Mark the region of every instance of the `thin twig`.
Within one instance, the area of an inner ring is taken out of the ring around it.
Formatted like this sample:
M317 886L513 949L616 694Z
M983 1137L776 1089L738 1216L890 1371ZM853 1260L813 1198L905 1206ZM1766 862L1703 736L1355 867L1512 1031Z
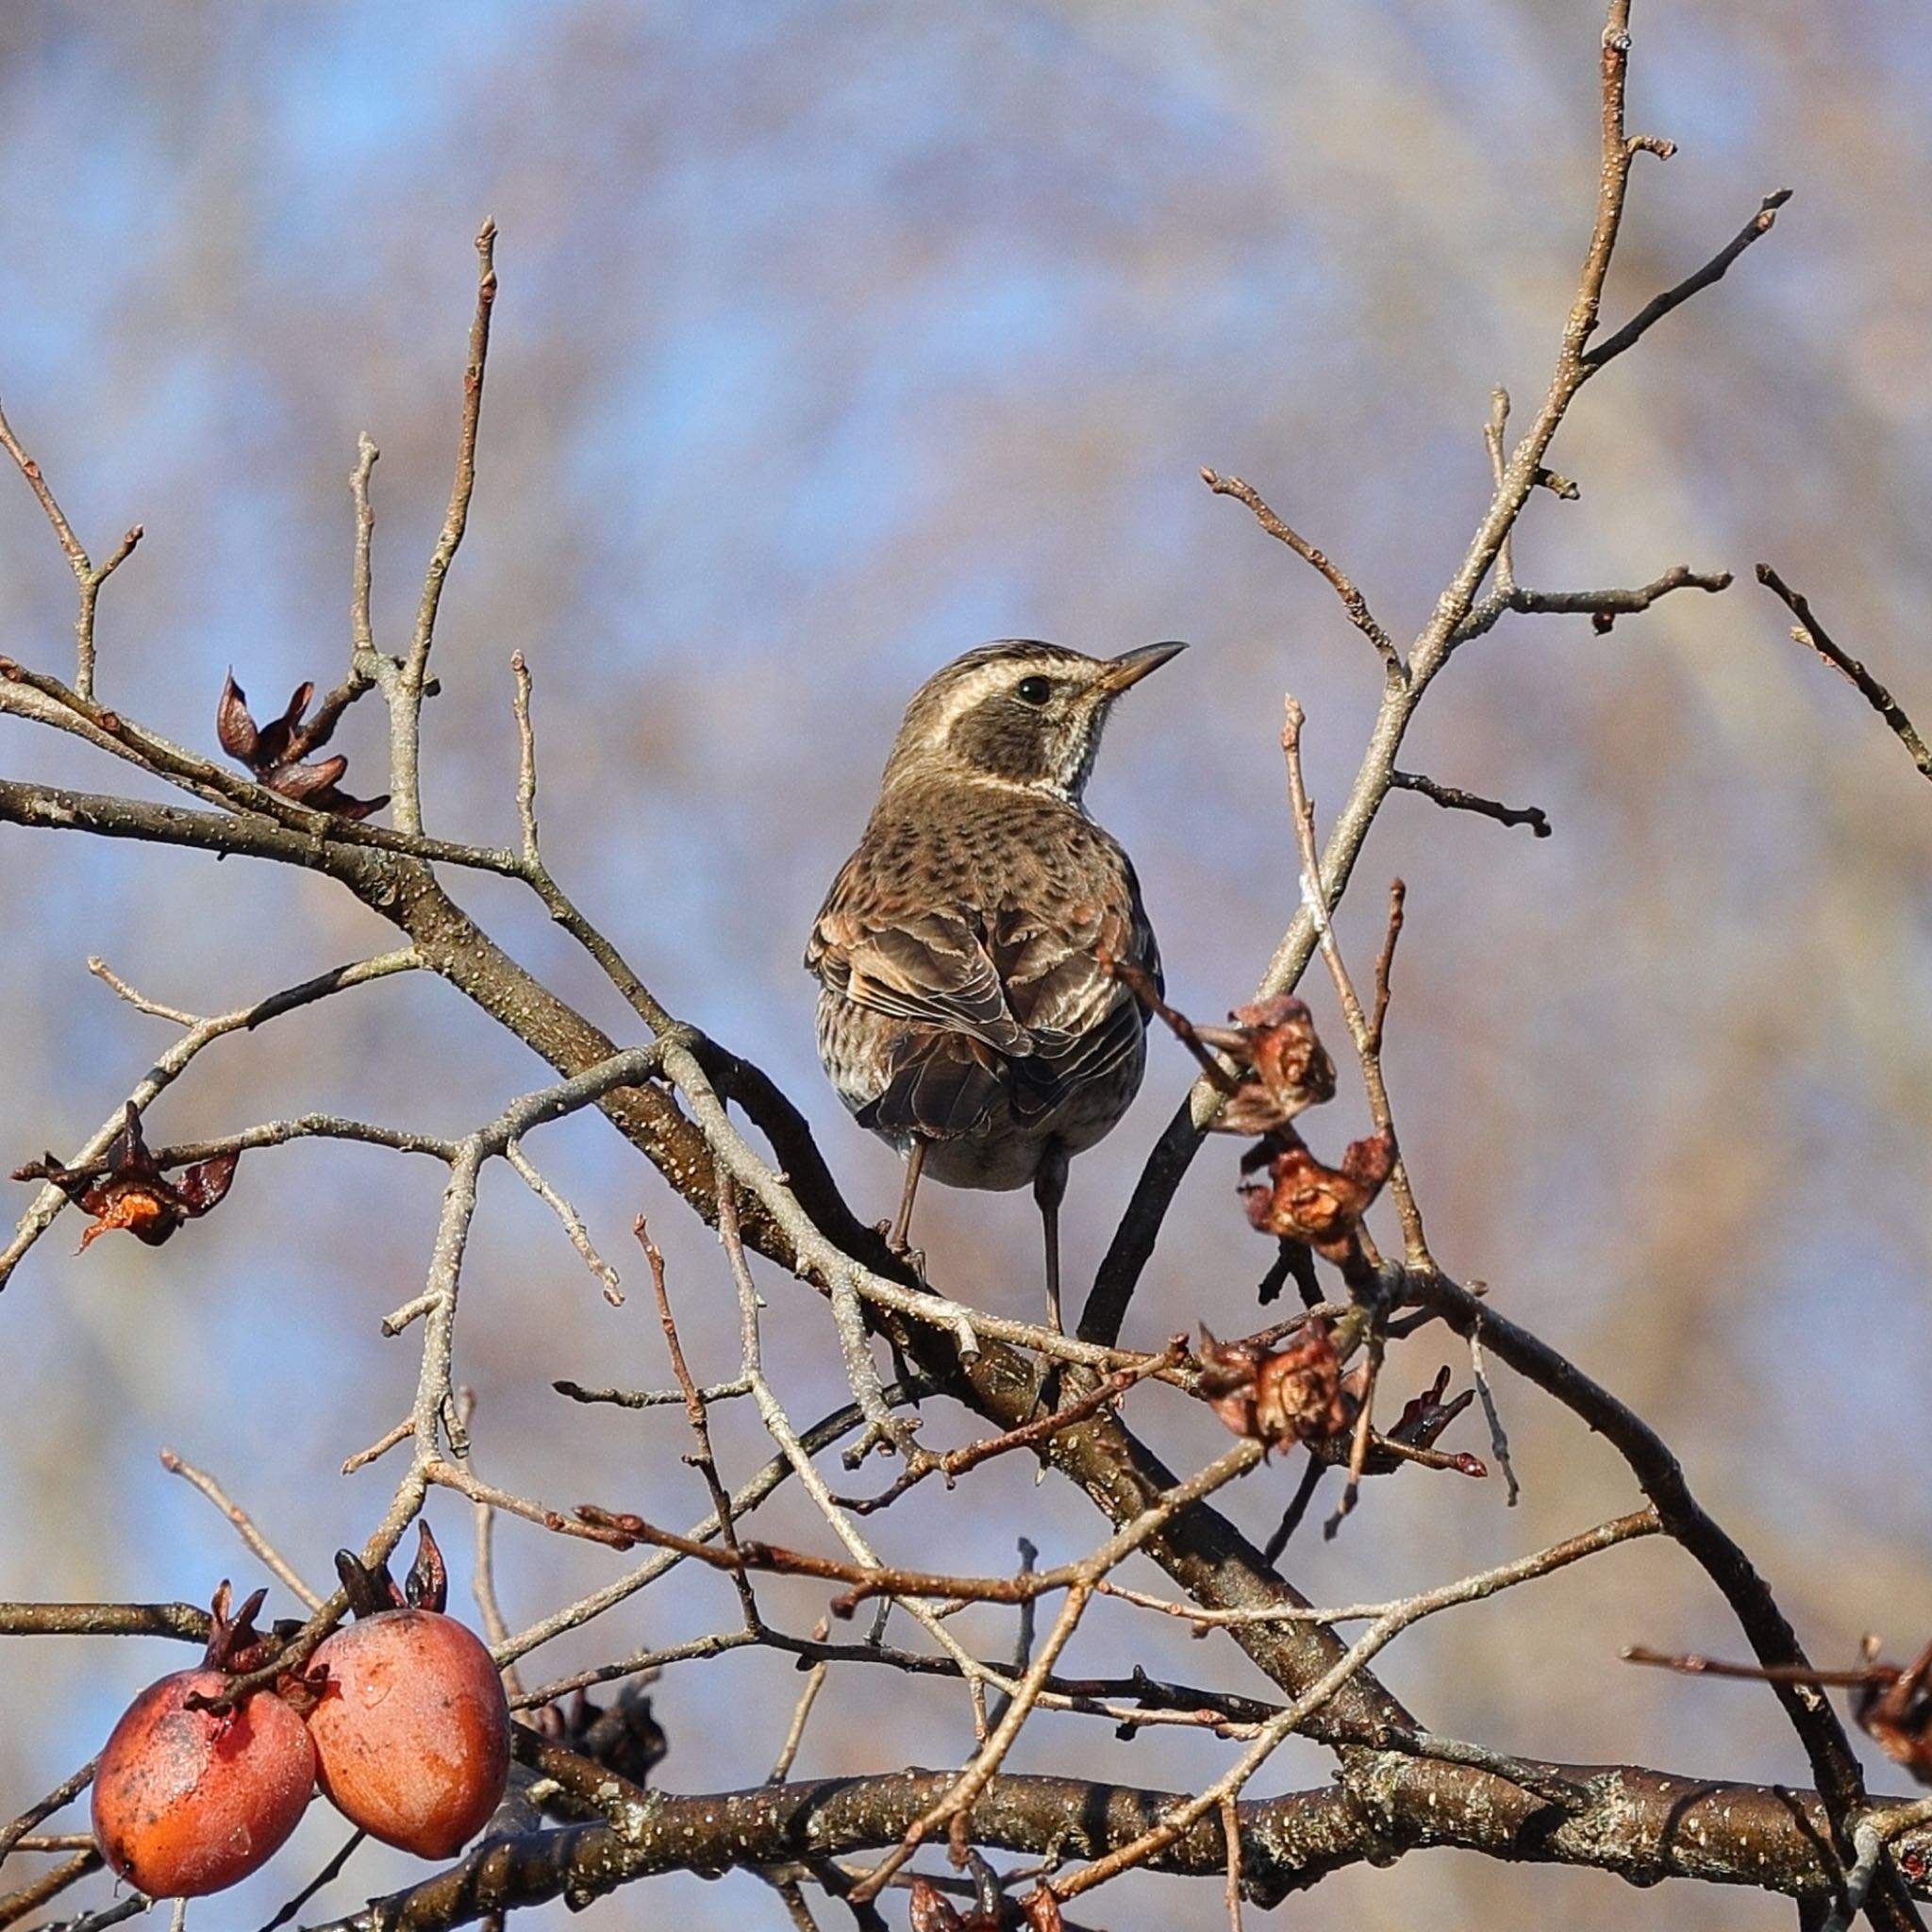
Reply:
M338 969L261 1002L192 1024L184 1034L166 1048L115 1110L64 1165L72 1172L102 1159L124 1126L127 1103L142 1112L173 1083L202 1050L223 1037L259 1024L265 1006L280 1013L339 991L417 967L421 962L412 946ZM70 1202L63 1191L48 1182L22 1214L13 1239L0 1254L0 1290L4 1287L20 1261ZM103 968L99 974L125 997L131 994ZM165 1017L181 1018L170 1010Z
M1384 941L1374 968L1374 1002L1366 1037L1378 1055L1384 1041L1387 1015L1391 995L1393 959L1405 921L1406 883L1399 877L1391 881Z
M1659 1533L1661 1524L1656 1508L1646 1507L1520 1559L1410 1597L1376 1620L1336 1663L1266 1725L1233 1768L1196 1795L1173 1809L1158 1825L1051 1888L1061 1900L1075 1896L1140 1863L1173 1842L1224 1798L1236 1795L1281 1743L1333 1697L1351 1677L1407 1627L1424 1618L1543 1575L1628 1540Z
M1328 582L1340 598L1351 623L1368 639L1383 661L1385 676L1392 687L1407 683L1407 670L1392 640L1374 617L1359 589L1323 551L1310 544L1279 517L1253 487L1240 477L1221 475L1210 468L1202 468L1201 478L1215 494L1230 496L1245 505L1267 533L1283 542Z
M520 650L511 654L512 707L519 745L519 767L516 799L525 863L534 870L541 865L536 807L538 778L533 723L531 714L532 682L525 657Z
M572 1400L588 1405L600 1404L638 1409L679 1405L687 1399L681 1390L625 1391L613 1388L591 1389L566 1378L552 1383L555 1391ZM751 1394L750 1379L741 1375L727 1382L706 1385L700 1391L707 1404Z
M508 1645L510 1633L496 1592L494 1559L494 1529L496 1511L492 1503L482 1496L472 1497L473 1535L473 1563L472 1592L487 1640L494 1649ZM522 1696L524 1686L512 1661L500 1667L506 1692L513 1704ZM476 1407L475 1392L467 1387L458 1391L458 1412L466 1431L473 1421Z
M380 452L365 431L358 437L357 464L349 476L355 523L352 584L350 667L341 683L325 694L297 735L296 756L326 744L347 708L368 691L378 684L386 667L375 652L371 611L373 580L373 540L375 517L371 495L372 475Z
M347 1475L378 1459L410 1437L411 1424L406 1420L394 1425L374 1442L345 1458L341 1467L341 1474Z
M1514 808L1454 786L1446 785L1422 774L1396 770L1391 773L1391 788L1410 791L1424 796L1446 809L1459 809L1489 817L1507 826L1527 825L1538 839L1550 837L1553 829L1545 811L1540 808Z
M1493 490L1499 491L1504 488L1507 463L1505 438L1511 404L1507 391L1498 384L1491 391L1491 406L1484 431L1485 445L1490 457ZM1515 590L1512 534L1506 533L1496 551L1493 581L1496 591L1506 596Z
M0 447L15 461L44 512L78 585L78 608L75 620L76 661L75 690L84 699L92 697L95 668L95 615L100 588L133 552L144 534L142 525L131 525L104 562L95 567L64 516L39 465L22 447L4 413L0 409Z
M359 1827L352 1832L341 1847L323 1865L312 1879L280 1907L275 1916L261 1928L261 1932L278 1932L278 1928L296 1918L309 1900L338 1877L349 1859L365 1840L367 1835Z
M163 1019L185 1029L207 1024L206 1017L166 1005L143 994L114 973L99 956L90 956L86 961L87 971L109 987L116 995L143 1014Z
M28 1807L16 1818L0 1827L0 1862L9 1856L23 1838L47 1818L58 1812L89 1787L94 1772L95 1760L91 1759L43 1797Z
M1352 1433L1345 1483L1336 1507L1324 1524L1324 1540L1332 1540L1357 1505L1373 1433L1373 1407L1386 1345L1379 1323L1372 1318L1367 1331L1366 1355L1358 1408Z
M428 564L410 645L383 691L391 709L392 820L399 832L422 832L420 764L422 707L428 680L427 668L441 600L450 567L462 541L475 484L476 443L497 277L493 267L494 222L485 221L475 239L479 266L475 309L470 334L455 473L443 525Z
M375 518L371 493L374 469L380 451L365 430L358 435L357 463L350 476L355 524L354 557L352 575L352 640L357 654L375 653L372 613L373 570L373 539Z
M1760 562L1756 568L1757 579L1787 605L1798 622L1790 632L1794 641L1810 648L1854 685L1904 745L1921 774L1932 779L1932 751L1888 690L1867 669L1863 663L1840 647L1817 621L1805 596L1790 588L1772 566Z
M684 1396L687 1417L696 1450L691 1460L699 1472L709 1493L725 1550L736 1556L739 1546L730 1496L720 1479L711 1444L705 1400L688 1368L670 1303L664 1258L648 1233L644 1218L641 1214L633 1224L633 1234L644 1252L674 1374ZM763 1624L748 1576L741 1566L733 1577L746 1628L757 1632Z
M1010 1667L1015 1675L1024 1675L1031 1666L1037 1634L1037 1600L1029 1598L1021 1603L1017 1609L1014 1651ZM1001 1722L1010 1699L1002 1691L997 1701L987 1707L975 1734L982 1742L990 1727ZM1033 1574L1038 1569L1039 1549L1031 1541L1023 1536L1017 1539L1020 1574Z
M1302 897L1310 913L1359 1062L1372 1117L1377 1129L1398 1144L1388 1184L1404 1231L1407 1264L1411 1270L1433 1268L1420 1211L1401 1157L1381 1063L1380 1034L1386 1002L1373 1030L1366 1018L1334 933L1316 838L1313 805L1306 787L1300 754L1300 737L1305 719L1300 704L1291 695L1285 699L1282 746L1289 782L1291 811L1300 858ZM1352 1461L1353 1479L1334 1520L1337 1524L1352 1506L1353 1480L1360 1474Z
M1720 280L1737 258L1774 226L1777 212L1791 197L1792 190L1781 189L1765 195L1758 210L1722 249L1692 275L1652 299L1624 326L1585 352L1582 360L1586 368L1594 372L1634 345L1654 325L1697 292Z
M772 1785L782 1784L789 1777L800 1748L809 1714L827 1678L830 1666L823 1658L809 1668L786 1734L766 1782ZM823 1619L817 1628L821 1641L828 1630L828 1624Z
M1276 1563L1304 1517L1328 1464L1311 1454L1307 1457L1294 1494L1275 1529L1270 1535L1262 1550L1264 1560L1271 1564Z
M312 1612L319 1607L324 1599L309 1588L258 1527L248 1514L233 1502L213 1476L187 1462L165 1445L159 1452L160 1464L170 1473L183 1477L220 1510L235 1529L250 1551Z
M993 1437L981 1439L946 1453L926 1452L886 1491L872 1498L840 1498L841 1505L861 1515L883 1509L933 1473L944 1475L948 1487L959 1475L985 1461L1016 1449L1039 1446L1068 1427L1114 1404L1127 1390L1168 1366L1177 1365L1185 1354L1185 1341L1176 1340L1164 1357L1152 1357L1136 1368L1120 1371L1058 1408Z
M0 1896L0 1927L8 1926L48 1903L77 1881L101 1868L104 1862L98 1850L90 1849L43 1873L26 1884ZM146 1900L138 1900L144 1907Z
M1679 563L1644 585L1563 591L1541 591L1518 586L1506 594L1499 590L1474 603L1453 635L1452 645L1459 645L1486 633L1507 613L1590 615L1600 634L1610 629L1616 617L1643 612L1666 596L1682 590L1698 590L1713 595L1727 590L1734 579L1729 572L1700 573Z
M1515 1507L1521 1495L1521 1486L1514 1470L1507 1438L1490 1381L1482 1343L1482 1325L1479 1318L1471 1325L1467 1338L1472 1377L1488 1424L1492 1453L1505 1477L1507 1507Z
M625 1299L617 1272L601 1255L591 1241L585 1224L572 1204L554 1189L525 1155L520 1141L513 1140L505 1147L505 1158L536 1195L548 1206L593 1276L601 1283L604 1299L612 1307L623 1306Z
M1242 1862L1241 1840L1235 1796L1230 1792L1224 1797L1219 1807L1226 1848L1227 1866L1224 1897L1231 1932L1243 1932L1241 1895Z

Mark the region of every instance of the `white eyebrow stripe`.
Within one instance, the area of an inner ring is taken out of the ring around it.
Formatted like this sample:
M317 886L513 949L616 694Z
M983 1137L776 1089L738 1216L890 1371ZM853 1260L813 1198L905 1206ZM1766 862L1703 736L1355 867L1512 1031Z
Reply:
M944 743L958 721L990 697L1009 690L1015 681L1013 674L1018 667L1013 661L978 667L945 694L945 703L924 740L927 745L939 746Z

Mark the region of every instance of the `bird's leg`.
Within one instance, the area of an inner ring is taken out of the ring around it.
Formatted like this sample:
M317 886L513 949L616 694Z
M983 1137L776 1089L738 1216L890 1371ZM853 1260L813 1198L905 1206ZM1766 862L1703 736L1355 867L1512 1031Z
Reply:
M1059 1286L1058 1212L1067 1183L1070 1161L1058 1140L1049 1140L1034 1177L1034 1195L1041 1215L1044 1240L1046 1291L1050 1324L1057 1335L1062 1332Z
M908 1157L906 1176L900 1205L889 1237L889 1243L894 1253L904 1256L908 1250L909 1227L913 1206L928 1142L923 1137L913 1136Z

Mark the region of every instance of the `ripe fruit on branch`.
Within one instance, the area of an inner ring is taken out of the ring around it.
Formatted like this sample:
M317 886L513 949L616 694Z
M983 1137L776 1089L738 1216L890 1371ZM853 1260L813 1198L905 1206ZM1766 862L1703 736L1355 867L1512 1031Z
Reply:
M425 1550L412 1575L410 1607L380 1609L340 1630L313 1654L308 1683L321 1693L308 1717L323 1793L356 1825L386 1842L432 1859L451 1856L481 1829L504 1797L509 1762L509 1716L501 1679L487 1648L466 1626L442 1613L441 1562L425 1525ZM365 1585L388 1581L370 1577L349 1557Z
M251 1624L266 1592L252 1595L232 1622L228 1616L229 1586L224 1581L214 1598L211 1634L203 1665L166 1676L140 1694L119 1721L99 1757L93 1782L91 1818L96 1845L114 1870L151 1897L189 1897L222 1890L258 1870L288 1839L302 1816L315 1782L316 1754L304 1722L271 1690L257 1690L230 1711L202 1707L225 1693L233 1676L262 1661L259 1639Z

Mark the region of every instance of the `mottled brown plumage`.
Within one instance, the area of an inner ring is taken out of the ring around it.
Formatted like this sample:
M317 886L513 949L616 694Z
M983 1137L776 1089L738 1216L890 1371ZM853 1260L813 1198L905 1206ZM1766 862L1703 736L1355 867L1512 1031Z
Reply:
M1057 1214L1069 1158L1101 1139L1125 1112L1142 1077L1145 1017L1132 992L1103 966L1107 957L1135 964L1159 985L1159 958L1130 861L1116 841L1088 816L1080 801L1109 708L1120 693L1183 648L1162 643L1104 660L1047 643L1008 640L966 654L928 679L909 704L863 837L826 895L805 958L822 984L817 1041L828 1076L857 1119L908 1154L908 1177L894 1235L903 1243L922 1172L952 1186L1008 1190L1032 1182L1046 1223L1049 1304L1058 1324Z

